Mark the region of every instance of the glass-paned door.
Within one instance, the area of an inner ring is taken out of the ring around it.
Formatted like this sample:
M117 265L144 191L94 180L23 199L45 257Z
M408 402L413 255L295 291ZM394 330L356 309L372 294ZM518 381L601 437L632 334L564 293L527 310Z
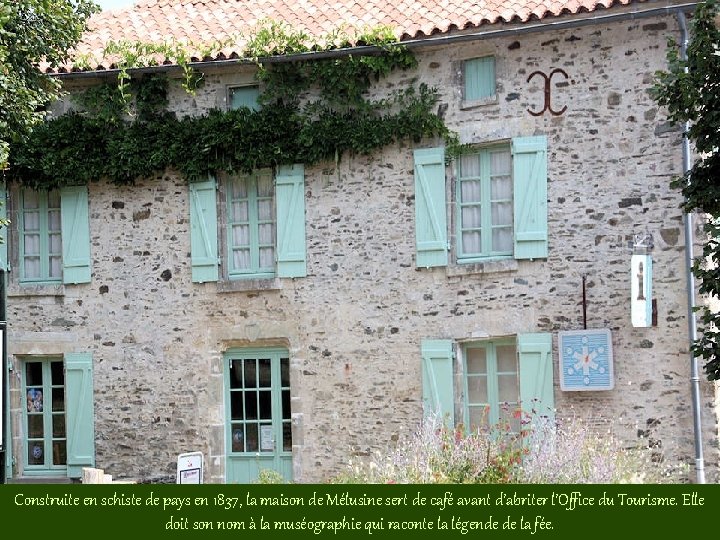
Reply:
M23 408L25 443L25 474L62 474L66 470L67 454L65 399L65 378L63 359L43 359L23 362L23 394L26 402Z
M255 481L262 469L275 470L288 480L292 478L292 444L290 398L289 356L285 349L249 349L229 352L225 357L226 368L227 458L227 483L249 483Z

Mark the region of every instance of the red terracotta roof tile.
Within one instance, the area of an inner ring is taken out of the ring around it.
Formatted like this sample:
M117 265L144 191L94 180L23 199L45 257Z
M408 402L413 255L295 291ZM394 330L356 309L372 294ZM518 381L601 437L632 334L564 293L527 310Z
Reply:
M394 2L382 0L138 0L131 7L104 12L94 15L89 22L89 28L76 52L94 59L96 65L101 62L103 49L109 41L160 42L175 40L200 44L234 38L235 43L221 52L226 57L240 54L247 35L265 19L284 22L314 38L323 36L343 25L358 28L385 25L392 27L399 39L408 40L496 23L523 22L629 4L637 0L401 0Z

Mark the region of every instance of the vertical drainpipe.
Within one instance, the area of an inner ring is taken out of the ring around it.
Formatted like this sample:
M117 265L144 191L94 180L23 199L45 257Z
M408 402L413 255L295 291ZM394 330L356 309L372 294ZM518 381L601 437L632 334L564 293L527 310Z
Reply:
M700 381L697 357L690 351L692 407L694 431L696 483L705 485L705 474L702 441L701 418L701 404L699 382ZM691 347L697 338L697 326L695 313L693 309L696 303L695 280L692 271L694 256L693 251L694 239L692 214L687 211L684 215L685 251L685 261L687 278L688 316L688 332L689 342ZM681 60L687 61L687 50L689 39L685 15L683 11L678 11L677 16L681 32ZM683 126L684 134L682 147L683 155L683 172L687 173L691 168L690 142L687 136L690 126L689 121Z

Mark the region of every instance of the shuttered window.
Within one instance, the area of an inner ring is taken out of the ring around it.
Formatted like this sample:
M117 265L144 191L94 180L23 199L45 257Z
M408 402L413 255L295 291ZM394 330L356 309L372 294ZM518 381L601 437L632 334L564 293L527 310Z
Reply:
M550 333L526 333L514 337L467 342L454 345L452 340L423 340L421 344L423 407L425 414L432 413L443 418L447 426L452 427L455 423L456 396L462 422L472 428L498 426L508 427L515 432L519 432L523 421L554 418L554 393L552 351L552 338ZM455 349L460 359L456 369L453 361Z
M496 94L495 58L491 56L469 59L464 61L464 93L463 97L465 102L469 102L489 99L494 97Z
M457 175L453 211L455 252L458 263L472 263L497 258L533 259L548 257L547 201L547 141L545 136L513 138L510 143L479 147L475 152L463 154L457 161ZM448 249L446 172L443 147L414 150L416 230L416 267L446 266L448 262Z
M305 204L304 199L304 167L300 164L279 167L275 175L269 169L252 173L228 176L223 183L225 205L222 212L218 212L217 184L214 178L190 184L190 205L192 278L194 282L218 281L220 277L219 267L221 259L228 270L222 274L228 279L241 279L279 277L301 277L306 275ZM218 228L222 233L222 242L218 242ZM218 223L218 215L224 216L222 223Z
M245 86L230 87L228 90L228 105L230 110L235 110L244 107L254 111L259 110L259 105L258 101L259 97L259 87L255 85Z
M21 202L19 212L19 240L20 282L36 284L65 282L69 284L88 283L91 279L89 220L87 186L71 186L60 190L42 191L23 189L20 194Z

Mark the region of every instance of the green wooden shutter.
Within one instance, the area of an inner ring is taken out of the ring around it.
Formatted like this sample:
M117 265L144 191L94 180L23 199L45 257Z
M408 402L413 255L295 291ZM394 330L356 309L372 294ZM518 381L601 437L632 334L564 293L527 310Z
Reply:
M279 167L276 176L277 240L277 276L282 277L302 277L307 275L306 262L305 209L304 192L304 168L302 164L294 164L296 165Z
M89 220L88 195L87 186L71 186L60 189L61 203L61 225L63 268L63 282L67 284L87 283L91 281L91 266Z
M233 87L229 89L229 109L234 110L245 107L253 111L256 111L260 109L258 101L260 92L258 86L245 86L241 87Z
M423 408L426 415L434 413L442 417L446 427L454 428L454 404L453 349L451 340L423 340L421 344L423 396Z
M201 282L218 281L218 262L217 213L216 180L210 177L207 181L189 183L190 211L192 282Z
M64 355L65 367L67 442L67 461L68 477L81 477L83 467L94 467L95 463L94 407L93 388L93 368L92 355L88 353L68 353Z
M534 418L539 417L554 418L554 396L552 350L552 335L547 333L518 334L517 341L519 360L520 395L522 410Z
M464 83L465 91L464 100L471 101L489 98L495 95L496 91L495 62L495 58L491 56L466 60L464 63Z
M9 238L8 228L4 225L0 227L0 238L2 239L2 243L0 243L0 270L9 271L9 266L7 246ZM7 219L7 195L6 182L0 179L0 219Z
M446 205L444 147L414 150L415 189L416 245L416 267L423 267L446 266L448 262L448 251Z
M547 258L548 254L547 203L547 140L545 136L515 138L512 142L514 198L515 202L514 213L515 259Z

